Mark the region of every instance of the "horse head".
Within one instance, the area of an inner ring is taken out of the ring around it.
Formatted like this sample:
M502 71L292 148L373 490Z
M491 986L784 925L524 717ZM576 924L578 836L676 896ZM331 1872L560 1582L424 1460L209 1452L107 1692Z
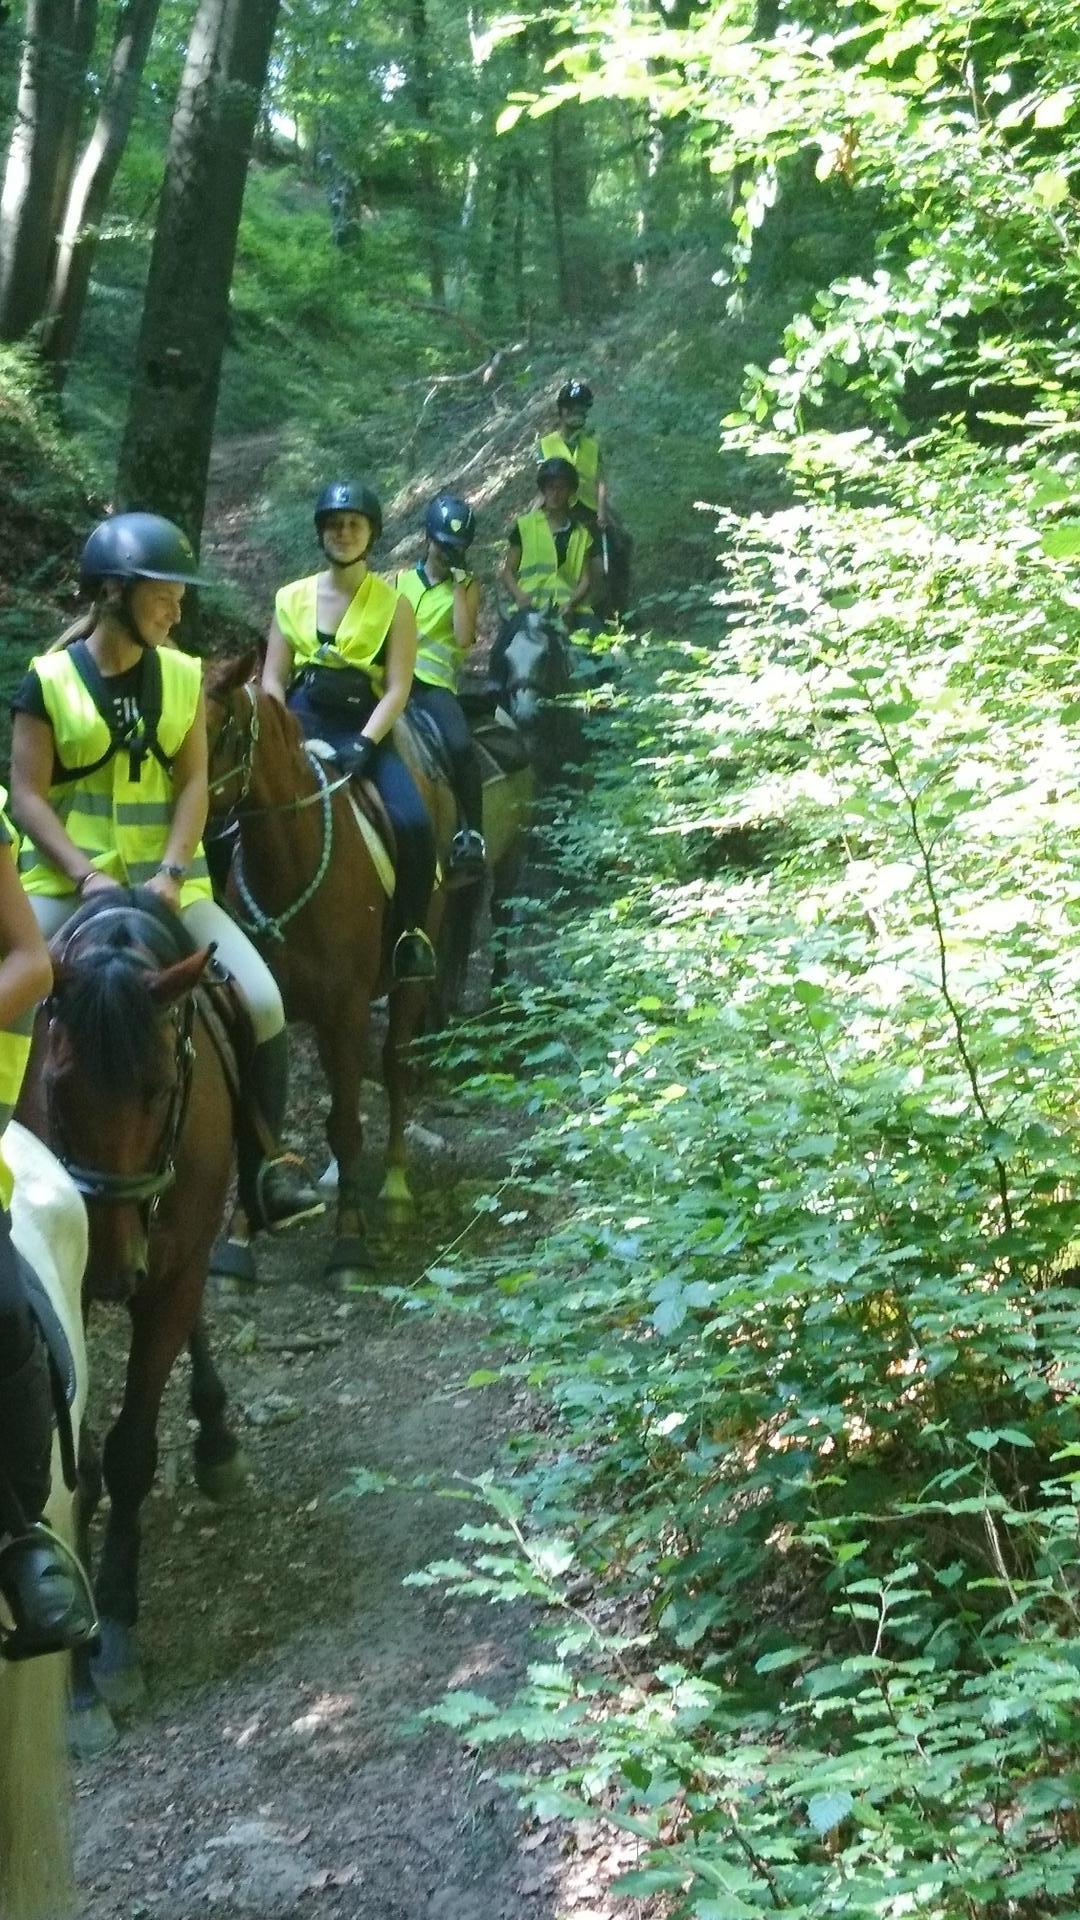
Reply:
M39 1060L39 1100L44 1136L87 1201L90 1226L89 1289L95 1297L129 1298L147 1275L149 1226L160 1199L173 1184L177 1149L186 1114L192 1067L193 992L209 960L209 948L194 948L178 919L151 892L120 889L96 893L51 942L55 984L43 1011L44 1047Z
M512 634L503 657L501 703L522 732L528 737L539 725L547 702L570 689L570 659L568 631L560 611L553 609L531 608L522 612L514 623Z

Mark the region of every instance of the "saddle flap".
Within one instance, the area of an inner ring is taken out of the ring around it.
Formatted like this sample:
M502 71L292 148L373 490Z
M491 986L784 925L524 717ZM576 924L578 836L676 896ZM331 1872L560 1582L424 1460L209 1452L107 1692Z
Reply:
M77 1388L75 1359L60 1319L38 1274L22 1253L15 1249L16 1258L27 1301L45 1344L54 1378L54 1384L68 1409L74 1404Z

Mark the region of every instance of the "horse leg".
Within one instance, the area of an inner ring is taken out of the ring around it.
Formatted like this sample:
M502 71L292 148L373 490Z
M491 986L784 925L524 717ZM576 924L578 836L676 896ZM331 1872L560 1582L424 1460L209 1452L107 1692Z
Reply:
M173 1275L170 1289L156 1285L131 1302L132 1336L123 1402L117 1419L106 1439L103 1459L105 1483L111 1502L96 1587L101 1629L101 1649L91 1668L96 1688L113 1711L126 1712L138 1704L146 1690L134 1642L137 1621L141 1507L153 1483L158 1457L157 1427L162 1395L173 1365L193 1323L192 1278Z
M316 1030L317 1048L330 1091L330 1108L326 1129L328 1143L337 1165L337 1200L336 1237L325 1266L325 1275L343 1290L369 1281L373 1264L367 1245L367 1230L361 1206L361 1165L363 1142L360 1101L363 1070L366 1058L369 1003L366 994L358 996L335 1020Z
M71 1695L68 1728L69 1745L76 1759L87 1762L106 1752L117 1740L118 1732L108 1708L94 1685L91 1651L82 1647L72 1656ZM79 1434L76 1544L79 1556L87 1570L91 1568L90 1533L93 1517L100 1502L103 1487L100 1448L95 1434L84 1420Z
M401 986L390 993L388 1028L383 1051L383 1076L388 1098L388 1135L385 1178L380 1194L387 1223L392 1226L404 1224L413 1214L413 1197L408 1183L405 1129L410 1078L409 1074L408 1049L418 1026L426 991L423 986Z
M242 1495L246 1485L247 1465L239 1441L226 1420L227 1392L216 1367L203 1317L200 1312L188 1341L191 1370L190 1403L199 1428L193 1448L196 1484L208 1499L224 1504Z

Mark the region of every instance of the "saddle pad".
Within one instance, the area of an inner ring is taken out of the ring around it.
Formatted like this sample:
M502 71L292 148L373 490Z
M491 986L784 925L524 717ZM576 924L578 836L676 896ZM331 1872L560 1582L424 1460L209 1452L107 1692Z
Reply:
M351 781L346 790L350 807L370 856L379 880L388 898L393 898L396 882L394 867L382 837L360 803Z
M522 771L531 765L525 743L517 729L491 722L474 729L473 738L481 758L485 780Z

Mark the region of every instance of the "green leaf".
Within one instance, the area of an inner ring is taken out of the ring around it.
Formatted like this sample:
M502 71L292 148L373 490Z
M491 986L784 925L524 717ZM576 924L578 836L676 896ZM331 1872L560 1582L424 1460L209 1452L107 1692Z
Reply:
M807 1815L811 1824L818 1833L823 1835L832 1831L848 1817L854 1805L854 1798L848 1791L840 1790L814 1796L807 1802Z
M767 1674L796 1664L805 1658L810 1649L805 1646L793 1646L762 1655L755 1663L755 1671L760 1674Z
M1033 195L1045 208L1052 209L1060 205L1069 198L1070 191L1068 177L1058 169L1046 169L1036 174L1032 179L1031 184Z

